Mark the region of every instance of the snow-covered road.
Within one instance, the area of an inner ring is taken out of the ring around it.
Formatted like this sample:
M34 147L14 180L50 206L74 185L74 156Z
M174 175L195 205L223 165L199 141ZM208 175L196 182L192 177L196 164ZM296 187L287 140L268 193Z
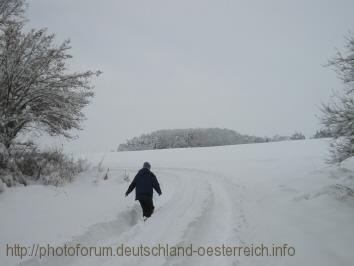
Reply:
M233 245L240 245L238 233L247 223L244 216L240 199L240 186L233 184L221 176L194 169L173 169L163 168L156 172L158 176L163 176L165 185L163 195L155 201L156 209L153 217L145 222L142 222L140 206L136 203L131 202L134 196L130 198L127 206L117 216L113 221L105 222L96 224L83 234L66 244L73 246L80 244L84 246L98 246L117 247L123 243L127 246L138 246L142 243L146 246L154 246L160 244L168 244L172 246L187 246L191 244L196 247L202 246ZM23 266L36 265L115 265L146 265L147 261L151 265L213 265L222 262L226 265L232 265L238 261L236 257L222 259L215 256L171 257L158 256L142 257L74 257L51 257L44 259L35 258L22 263ZM116 173L113 168L110 173Z
M322 160L326 157L327 141L315 140L224 147L117 153L107 154L104 158L103 169L109 168L109 179L105 181L101 178L105 172L92 171L83 175L75 182L59 189L37 186L9 190L0 196L0 213L8 210L7 216L0 220L1 246L0 265L46 265L231 265L353 265L354 227L354 201L349 195L335 189L336 183L353 185L354 173L348 164L339 168L326 166ZM134 256L125 257L119 256L75 256L19 259L7 256L4 249L7 243L16 243L30 246L34 243L56 246L69 245L117 247L121 245L128 246L155 246L159 245L205 247L265 245L269 247L286 244L295 248L295 256ZM154 195L155 213L146 222L142 222L140 206L134 199L134 193L124 198L128 183L123 181L123 174L126 170L132 178L140 165L146 160L150 161L161 185L163 193L161 197ZM94 166L102 159L102 155L89 155L89 159Z

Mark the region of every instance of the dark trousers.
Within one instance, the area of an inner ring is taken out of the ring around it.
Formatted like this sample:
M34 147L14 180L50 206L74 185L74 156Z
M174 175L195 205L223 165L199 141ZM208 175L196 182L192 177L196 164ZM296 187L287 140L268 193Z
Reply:
M152 214L154 210L154 206L153 203L152 198L147 198L143 199L140 199L139 201L143 211L143 216L148 217L150 217Z

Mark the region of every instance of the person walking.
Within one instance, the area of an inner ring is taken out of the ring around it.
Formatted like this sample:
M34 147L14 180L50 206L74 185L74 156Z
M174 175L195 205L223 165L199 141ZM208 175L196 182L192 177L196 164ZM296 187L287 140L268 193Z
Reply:
M136 195L135 200L138 200L141 206L143 213L143 217L144 221L151 216L154 211L153 198L153 189L161 196L162 193L160 187L159 183L154 173L150 171L151 167L150 162L145 162L142 169L140 169L135 177L129 186L125 194L126 198L135 188Z

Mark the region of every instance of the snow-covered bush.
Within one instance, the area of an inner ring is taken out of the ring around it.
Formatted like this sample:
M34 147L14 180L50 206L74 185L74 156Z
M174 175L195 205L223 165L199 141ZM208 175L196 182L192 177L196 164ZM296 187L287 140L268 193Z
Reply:
M67 182L71 182L77 174L87 169L86 161L80 160L74 160L74 158L67 155L63 153L63 151L59 149L55 149L43 152L39 152L36 148L29 153L24 154L17 163L19 169L24 175L29 176L40 182L44 184L55 185L61 185Z
M15 185L20 182L16 182L16 175L10 171L8 170L0 169L0 179L3 183L5 185L8 187L11 187Z
M9 157L8 151L4 144L0 142L0 169L5 169L8 161Z
M23 177L21 173L18 169L15 158L11 156L11 152L1 143L0 144L0 180L4 183L9 187L19 183L25 185L27 184Z
M330 147L331 157L326 161L329 163L339 163L353 156L354 156L354 147L353 142L354 144L354 139L350 137L338 137L331 142Z
M59 149L54 149L46 151L40 151L36 146L31 143L13 145L9 152L9 158L7 161L6 167L0 169L0 179L9 187L19 184L27 185L28 181L35 181L43 184L54 185L61 185L67 182L71 182L77 174L88 169L89 166L87 161L80 159L76 160L72 157L65 154Z
M0 193L4 192L5 188L5 185L1 179L0 180Z

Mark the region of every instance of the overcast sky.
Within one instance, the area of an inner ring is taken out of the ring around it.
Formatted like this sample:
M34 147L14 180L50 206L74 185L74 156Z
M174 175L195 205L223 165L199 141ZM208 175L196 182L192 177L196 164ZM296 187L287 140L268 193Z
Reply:
M128 138L159 129L176 128L215 127L234 129L241 133L261 136L278 134L289 135L298 130L310 137L320 126L316 117L320 103L328 100L332 90L341 87L332 69L323 67L338 49L343 50L345 46L345 37L350 30L354 30L354 0L242 0L197 0L151 0L147 1L121 0L30 0L28 10L29 26L36 28L47 27L49 31L57 34L57 44L67 38L71 39L73 59L71 65L71 70L102 70L103 74L94 81L96 96L85 110L87 119L83 124L84 130L78 133L79 139L64 144L67 150L77 152L99 152L114 149Z

